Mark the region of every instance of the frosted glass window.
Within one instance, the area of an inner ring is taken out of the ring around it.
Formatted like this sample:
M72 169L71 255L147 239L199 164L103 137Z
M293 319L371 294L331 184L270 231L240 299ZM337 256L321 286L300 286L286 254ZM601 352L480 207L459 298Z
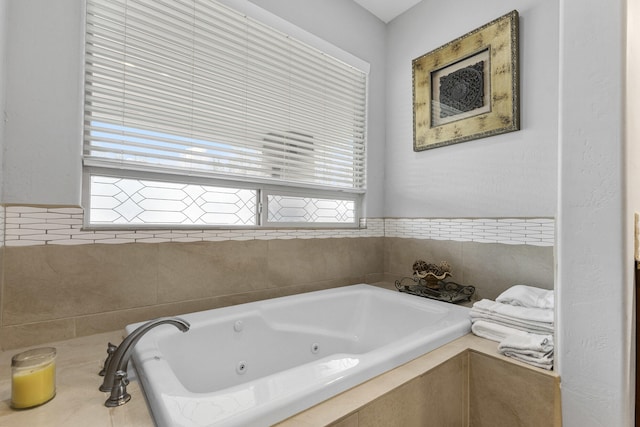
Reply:
M93 175L90 182L91 204L91 225L194 225L245 226L253 226L257 224L257 190L252 190L209 186L102 176Z
M275 223L353 223L356 217L356 209L355 202L351 200L331 199L308 197L273 195L267 196L268 204L268 222Z

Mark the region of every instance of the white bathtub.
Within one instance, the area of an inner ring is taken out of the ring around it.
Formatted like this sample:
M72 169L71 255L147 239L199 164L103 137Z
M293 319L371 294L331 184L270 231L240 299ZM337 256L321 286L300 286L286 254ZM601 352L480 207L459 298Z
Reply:
M158 426L266 426L271 425L468 333L470 324L467 308L366 285L355 285L251 303L179 316L191 323L191 329L184 334L171 325L162 325L149 332L137 344L133 354L134 364L153 417ZM128 333L141 324L127 326Z

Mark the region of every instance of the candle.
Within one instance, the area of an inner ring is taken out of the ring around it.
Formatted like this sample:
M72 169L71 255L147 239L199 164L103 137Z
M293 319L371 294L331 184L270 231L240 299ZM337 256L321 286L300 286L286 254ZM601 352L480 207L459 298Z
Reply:
M51 347L28 350L13 356L12 361L12 383L11 406L16 409L24 409L34 407L45 403L52 399L55 395L55 377L56 373L55 366L56 349Z

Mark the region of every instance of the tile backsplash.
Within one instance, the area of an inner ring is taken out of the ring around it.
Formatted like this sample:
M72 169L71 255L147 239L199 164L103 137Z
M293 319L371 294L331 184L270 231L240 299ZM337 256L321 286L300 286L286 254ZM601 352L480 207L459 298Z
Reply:
M414 259L447 260L455 267L453 280L474 284L482 297L491 297L513 283L526 283L552 288L554 219L549 218L421 219L405 218L365 218L357 229L299 229L169 230L83 230L83 209L71 206L12 206L0 210L3 219L0 272L0 348L6 349L114 330L139 321L327 288L358 283L390 282L410 273Z
M465 242L494 243L517 245L554 246L554 230L555 220L551 218L445 218L438 219L409 218L385 218L385 237L393 237L456 241Z
M143 243L189 242L247 240L296 239L331 238L380 237L384 236L384 220L376 218L363 219L358 229L249 229L157 229L119 230L111 229L89 230L83 229L83 209L78 207L48 207L10 206L6 208L5 233L5 246L63 245Z
M394 237L519 245L554 246L554 218L364 218L357 229L326 228L306 229L247 229L217 230L213 229L107 230L83 230L83 209L79 207L52 207L8 206L5 213L4 242L5 246L28 246L48 244L63 245L139 243L191 242L208 241L290 239L378 237Z

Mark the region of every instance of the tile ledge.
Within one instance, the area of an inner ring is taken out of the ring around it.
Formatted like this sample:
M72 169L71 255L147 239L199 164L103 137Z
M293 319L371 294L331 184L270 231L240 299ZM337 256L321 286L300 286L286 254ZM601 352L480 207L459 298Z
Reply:
M113 411L107 409L102 405L107 395L96 390L100 382L97 372L104 358L107 342L121 343L123 331L112 331L46 344L58 348L58 369L66 373L58 378L56 398L50 403L29 411L14 411L9 408L10 394L10 369L2 369L0 376L0 424L14 425L37 425L37 420L48 419L61 419L71 411L79 417L85 417L87 423L96 426L111 426L112 417L128 421L120 426L127 427L154 426L138 383L134 380L129 388L133 398L128 404ZM558 374L534 367L497 354L497 343L469 334L383 374L281 422L278 426L282 427L302 425L312 417L315 425L326 425L345 417L379 396L469 350L484 354L560 380ZM10 366L11 356L24 349L13 349L0 352L0 365ZM82 419L75 419L80 424Z

